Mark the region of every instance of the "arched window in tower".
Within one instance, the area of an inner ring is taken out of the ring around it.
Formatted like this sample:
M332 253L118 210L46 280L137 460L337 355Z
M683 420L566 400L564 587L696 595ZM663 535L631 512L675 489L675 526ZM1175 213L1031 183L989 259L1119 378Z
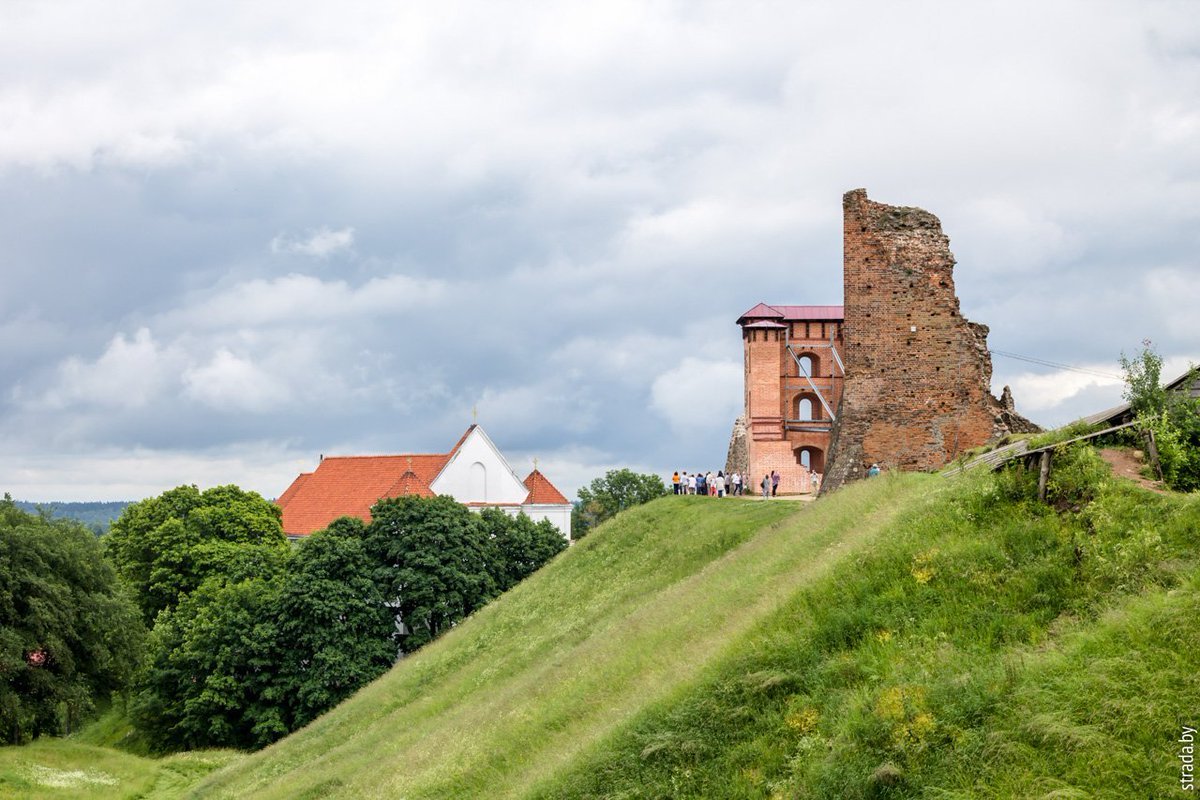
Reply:
M799 451L800 456L799 459L801 466L807 469L811 469L812 465L811 452L807 447Z
M471 465L469 472L469 496L466 502L485 502L488 500L487 493L487 484L486 467L480 462L476 462Z
M811 398L807 397L801 397L798 403L797 411L799 420L804 421L811 421L814 419L813 412L813 402Z
M798 362L800 375L812 377L815 375L812 356L804 355L799 357Z

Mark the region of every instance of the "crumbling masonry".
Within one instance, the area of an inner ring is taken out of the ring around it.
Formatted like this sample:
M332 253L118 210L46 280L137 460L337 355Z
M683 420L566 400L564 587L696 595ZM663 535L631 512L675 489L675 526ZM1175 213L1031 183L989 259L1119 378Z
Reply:
M757 306L738 319L743 331L746 373L745 458L751 477L776 469L783 477L781 491L806 491L808 468L824 473L822 493L863 476L872 462L885 469L928 470L938 469L964 451L1010 432L1037 429L1015 411L1007 386L1001 400L990 395L991 363L986 340L988 328L961 317L953 282L954 259L937 217L919 208L889 206L869 200L862 188L844 195L844 306Z

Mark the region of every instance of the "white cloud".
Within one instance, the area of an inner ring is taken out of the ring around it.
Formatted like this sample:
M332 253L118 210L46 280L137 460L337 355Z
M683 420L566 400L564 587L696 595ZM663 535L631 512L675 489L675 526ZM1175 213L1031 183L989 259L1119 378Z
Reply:
M1194 335L1197 330L1197 311L1200 307L1200 265L1178 266L1152 270L1143 279L1147 292L1157 308L1161 310L1162 320L1170 333L1176 336Z
M1120 378L1107 378L1072 371L1061 370L1043 374L1022 373L1012 378L1010 385L1021 412L1033 415L1049 414L1080 394L1099 386L1116 390L1119 397L1119 388L1124 385ZM1097 365L1092 369L1112 371L1111 365ZM1104 409L1096 408L1092 411L1099 411Z
M261 412L275 409L288 400L288 392L275 377L269 375L248 359L240 357L221 347L206 364L190 368L183 373L183 381L186 395L218 410L233 411Z
M92 363L78 357L67 358L58 368L54 386L46 393L33 398L22 388L20 393L27 402L44 403L52 408L63 409L78 405L102 406L117 409L133 409L144 408L161 397L170 389L181 354L158 344L147 328L139 328L130 339L124 333L115 335L102 354Z
M439 280L414 278L398 273L371 278L356 287L343 280L323 280L314 276L294 273L274 279L255 279L194 297L182 308L163 314L160 321L174 329L185 330L224 328L261 328L280 324L302 328L318 321L332 321L354 316L389 316L436 301L444 292L445 284Z
M712 361L689 356L683 359L681 364L659 375L653 382L651 389L651 407L665 418L674 430L684 433L716 427L728 431L742 407L743 375L742 365L733 361Z
M270 251L275 254L284 253L297 254L321 259L326 258L337 252L350 249L354 245L355 233L352 227L335 230L323 226L304 238L297 239L280 233L270 241Z
M255 441L229 447L192 450L151 449L142 447L93 449L50 453L33 451L0 464L0 493L8 492L17 498L40 502L54 501L133 500L153 496L178 485L196 484L203 488L232 483L270 498L278 496L301 471L312 471L319 454L293 450L277 442Z

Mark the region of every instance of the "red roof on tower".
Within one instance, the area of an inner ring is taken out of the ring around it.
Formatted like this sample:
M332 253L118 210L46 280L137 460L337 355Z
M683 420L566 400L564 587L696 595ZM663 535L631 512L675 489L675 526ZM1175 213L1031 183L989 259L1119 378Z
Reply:
M737 324L750 327L761 321L769 320L777 323L797 321L824 320L835 320L840 321L844 319L844 305L783 305L771 306L764 303L760 303L737 318Z
M562 505L570 502L542 473L535 468L523 481L524 485L529 488L530 492L524 504L545 504Z

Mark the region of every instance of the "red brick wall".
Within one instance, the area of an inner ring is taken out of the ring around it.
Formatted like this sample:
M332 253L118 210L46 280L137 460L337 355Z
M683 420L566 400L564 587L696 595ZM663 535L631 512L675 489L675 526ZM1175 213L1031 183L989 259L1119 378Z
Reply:
M747 328L743 330L748 441L749 487L756 487L764 474L776 471L781 475L780 494L804 493L810 491L808 470L799 463L799 448L812 448L811 464L819 473L828 459L830 416L799 371L796 361L786 350L791 343L799 356L808 351L814 359L813 381L835 413L843 379L828 346L830 333L840 337L840 321L792 321L789 328ZM802 395L812 397L814 422L806 426L796 425L795 399Z
M987 328L962 318L953 284L954 259L937 217L921 209L889 206L869 200L864 189L844 195L844 350L846 381L840 417L834 431L834 456L824 488L833 489L845 481L861 477L870 463L878 462L883 469L929 470L940 467L960 453L1006 431L998 419L999 403L990 394L991 364L986 342Z

